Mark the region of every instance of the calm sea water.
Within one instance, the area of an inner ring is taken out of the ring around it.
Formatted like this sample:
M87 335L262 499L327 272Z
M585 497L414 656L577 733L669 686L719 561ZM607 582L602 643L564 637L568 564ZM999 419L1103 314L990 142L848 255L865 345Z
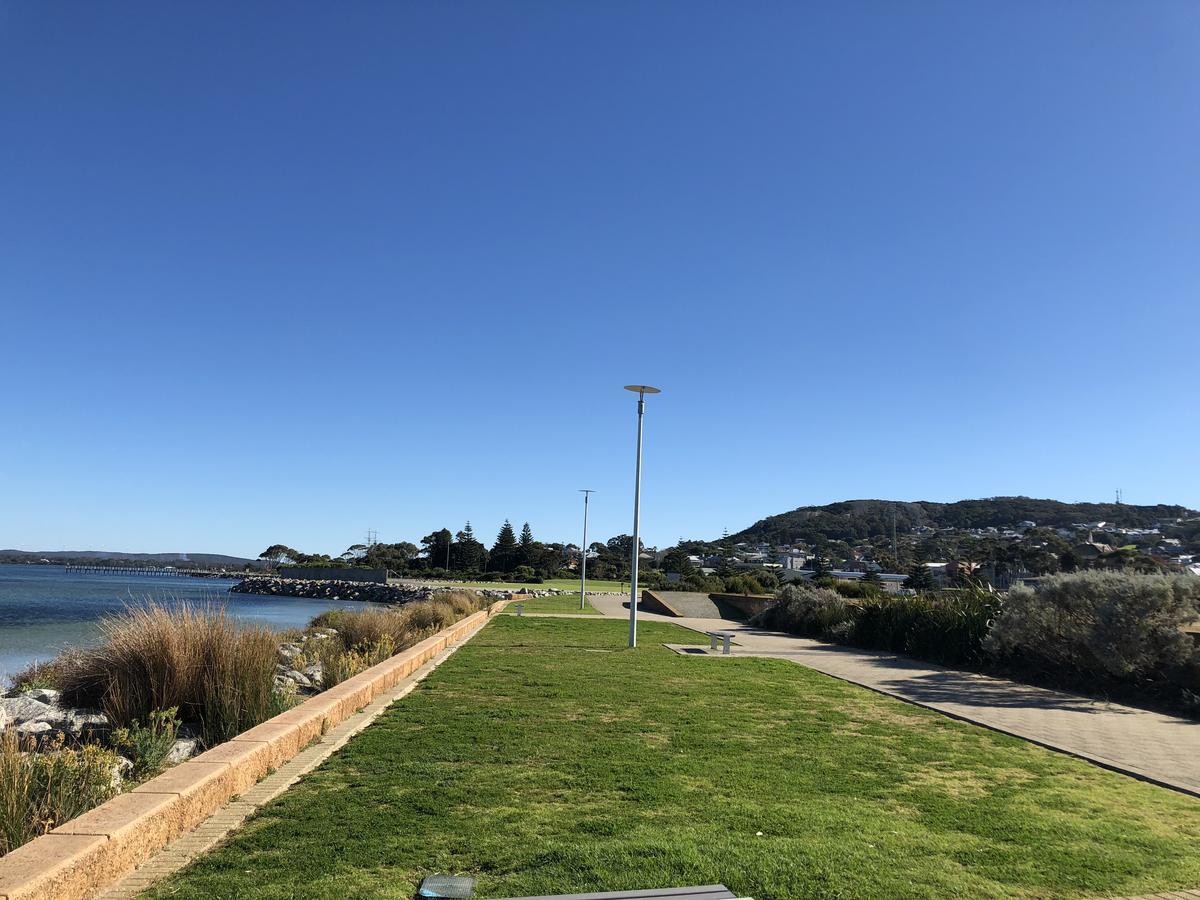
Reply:
M224 606L236 619L263 624L278 630L306 624L312 617L325 610L338 608L363 609L362 603L260 596L228 593L235 581L171 577L92 575L68 573L60 566L0 564L0 686L6 684L5 677L35 660L47 660L66 647L87 645L98 638L98 623L103 616L154 600L170 605L181 603L216 603Z

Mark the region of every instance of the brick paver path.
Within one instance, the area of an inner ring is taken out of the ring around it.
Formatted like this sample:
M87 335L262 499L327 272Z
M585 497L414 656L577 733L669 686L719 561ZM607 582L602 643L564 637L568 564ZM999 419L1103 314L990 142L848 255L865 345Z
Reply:
M949 669L894 654L849 648L755 628L727 620L675 618L639 612L640 618L671 622L698 630L726 630L736 632L733 655L784 658L835 677L987 727L1200 797L1200 723L1193 721L1010 681ZM627 598L597 597L592 604L606 616L628 617ZM697 664L720 664L716 659Z

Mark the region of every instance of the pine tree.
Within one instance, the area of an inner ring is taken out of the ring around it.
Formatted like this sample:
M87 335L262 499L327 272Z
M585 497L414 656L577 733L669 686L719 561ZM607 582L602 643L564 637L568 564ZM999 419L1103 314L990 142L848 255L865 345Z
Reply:
M924 563L918 562L912 568L910 574L903 583L905 588L919 592L926 591L933 591L936 587L936 583L932 573Z
M535 543L529 523L525 522L519 539L518 554L519 565L534 567L536 552Z
M489 568L494 571L510 572L519 564L517 539L511 523L506 519L499 532L489 558Z
M465 572L477 572L482 570L486 556L486 550L483 546L475 537L469 520L462 530L456 534L452 552L453 567L456 571Z

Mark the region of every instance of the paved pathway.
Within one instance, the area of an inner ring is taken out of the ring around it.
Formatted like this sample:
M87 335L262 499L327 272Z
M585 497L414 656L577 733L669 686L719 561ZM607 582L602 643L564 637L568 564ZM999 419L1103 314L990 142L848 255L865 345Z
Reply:
M671 622L701 631L718 629L736 632L733 655L785 658L829 675L1031 741L1184 792L1200 796L1200 723L1113 703L1102 702L1006 680L953 670L894 654L849 648L750 627L742 623L718 619L673 618L639 611L639 619ZM627 598L597 597L592 604L606 616L628 617Z

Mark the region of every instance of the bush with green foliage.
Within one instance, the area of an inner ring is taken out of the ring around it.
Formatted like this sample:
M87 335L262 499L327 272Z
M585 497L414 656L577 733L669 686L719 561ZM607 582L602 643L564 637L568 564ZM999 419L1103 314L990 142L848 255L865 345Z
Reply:
M854 611L840 595L828 589L805 584L790 584L781 589L778 595L778 602L751 618L750 624L765 628L788 631L805 637L829 638L831 629L843 623L854 621Z
M753 624L866 648L909 654L949 665L980 665L984 659L983 643L991 621L999 609L999 597L982 590L946 591L937 595L869 596L862 599L848 599L839 592L810 584L794 584L780 590L778 602L752 619Z
M986 643L990 652L1008 668L1057 681L1077 684L1138 686L1200 700L1200 655L1191 637L1180 628L1200 616L1200 579L1181 575L1171 576L1105 571L1092 571L1046 577L1035 587L1013 587Z
M131 775L136 779L150 778L162 771L176 740L178 729L181 723L177 718L178 708L151 712L145 725L135 720L127 727L115 729L111 736L111 746L132 763Z

